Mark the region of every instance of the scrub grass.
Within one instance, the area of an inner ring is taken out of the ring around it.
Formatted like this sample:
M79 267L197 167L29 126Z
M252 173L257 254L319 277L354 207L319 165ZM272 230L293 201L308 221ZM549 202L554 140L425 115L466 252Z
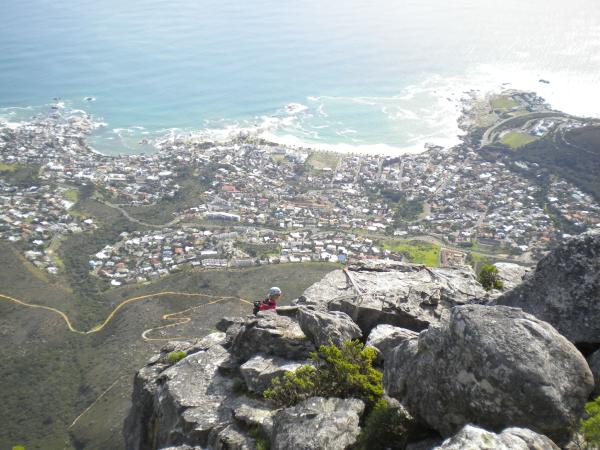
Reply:
M519 132L515 131L511 131L506 134L501 138L500 143L507 145L512 148L519 148L524 146L532 142L537 140L537 138L526 133Z

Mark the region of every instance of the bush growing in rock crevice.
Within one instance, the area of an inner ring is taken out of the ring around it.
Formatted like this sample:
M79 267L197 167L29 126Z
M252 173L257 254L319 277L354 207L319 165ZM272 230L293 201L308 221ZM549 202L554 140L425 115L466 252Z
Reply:
M580 436L583 440L577 443L579 448L583 450L593 450L600 449L600 396L594 400L586 404L585 409L586 417L581 421Z
M278 377L273 380L271 388L264 392L265 398L269 399L279 406L292 406L305 399L315 396L326 397L355 398L363 400L369 410L380 400L383 394L382 373L371 367L377 355L374 349L366 347L358 340L344 342L341 347L333 345L319 347L318 351L312 353L310 358L315 366L305 365L293 372L288 372L282 377Z
M408 413L401 408L392 406L384 399L380 399L366 419L365 423L357 442L353 447L354 450L379 450L392 449L390 450L404 449L406 446L413 420Z
M186 356L186 352L182 351L175 351L168 353L166 356L166 361L171 364L175 364Z
M503 288L503 282L499 279L498 274L498 269L496 266L489 264L485 264L481 269L478 275L478 281L486 290L497 289L499 290Z

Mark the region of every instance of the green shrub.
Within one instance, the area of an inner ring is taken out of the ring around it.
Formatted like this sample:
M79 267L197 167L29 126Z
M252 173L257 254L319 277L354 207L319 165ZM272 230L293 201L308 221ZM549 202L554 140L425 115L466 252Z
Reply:
M483 287L487 290L496 289L503 289L503 283L498 277L498 270L496 266L489 264L485 264L481 269L478 276L478 280Z
M411 425L412 419L405 411L400 408L391 407L384 399L380 399L368 416L354 449L359 450L366 450L405 449L408 437L408 432Z
M248 428L248 433L255 441L255 450L270 450L270 442L268 437L260 425L253 425Z
M600 448L600 397L598 397L593 401L587 403L585 407L586 418L580 421L581 428L580 429L580 433L584 440L584 442L580 444L580 448L587 449L596 449Z
M348 398L357 398L366 402L368 410L374 406L383 394L382 373L373 368L372 364L376 357L375 349L367 348L358 340L344 342L341 347L333 345L319 347L318 351L310 354L315 367L307 365L301 367L294 372L288 372L282 377L278 377L273 380L271 388L264 391L264 396L280 406L290 406L312 396Z
M186 356L186 353L183 351L174 351L167 354L166 359L170 364L175 364Z
M26 450L24 446L18 445L12 447L12 450Z

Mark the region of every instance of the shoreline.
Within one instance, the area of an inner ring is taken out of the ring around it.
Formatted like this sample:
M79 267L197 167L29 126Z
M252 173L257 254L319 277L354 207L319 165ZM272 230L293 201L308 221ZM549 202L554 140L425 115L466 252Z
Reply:
M252 126L242 126L238 123L217 128L180 129L174 128L164 128L153 131L139 126L112 128L101 118L96 119L87 111L78 106L70 107L63 102L34 107L5 107L0 110L10 111L17 109L34 112L36 108L40 109L39 113L31 115L28 121L24 121L22 117L0 117L0 124L12 130L25 126L35 125L51 115L59 114L64 121L78 120L82 123L81 132L87 147L94 154L104 157L117 157L154 154L158 153L167 145L176 141L200 144L210 142L220 145L233 145L242 141L257 141L270 145L280 146L286 149L295 150L390 157L391 156L417 155L428 151L432 148L450 149L465 143L474 124L471 116L476 115L475 107L478 103L487 102L491 98L512 93L534 93L530 91L509 88L510 83L502 83L506 85L501 89L483 91L475 89L464 91L453 100L447 98L453 105L457 115L454 119L454 134L436 138L421 137L416 139L417 143L399 146L383 143L319 143L304 141L301 137L291 134L278 134L282 127L296 120L299 114L305 114L308 107L298 103L291 103L283 109L287 114L263 117L263 123ZM99 141L105 144L119 141L118 151L112 152L104 149L105 145L97 145ZM108 131L114 133L114 136L101 136ZM128 136L121 135L122 132L132 133Z

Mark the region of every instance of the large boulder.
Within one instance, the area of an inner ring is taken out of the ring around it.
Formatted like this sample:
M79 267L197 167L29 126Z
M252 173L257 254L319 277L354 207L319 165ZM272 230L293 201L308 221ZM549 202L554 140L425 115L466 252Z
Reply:
M441 325L421 332L418 338L404 341L392 352L391 361L386 361L384 379L386 390L401 401L411 413L445 436L451 436L466 424L471 423L496 431L512 426L523 426L547 435L560 444L566 442L577 427L585 403L593 387L593 378L585 360L575 347L551 326L518 309L500 306L465 305L453 309L448 321Z
M231 352L243 361L258 353L283 357L290 359L305 360L314 349L314 345L304 333L296 321L289 317L279 315L272 311L259 312L255 318L248 319L232 340Z
M253 424L270 431L272 427L269 417L273 414L273 409L266 401L245 395L237 389L240 380L220 368L232 356L223 346L227 337L222 332L212 334L197 342L169 343L158 357L153 357L146 367L142 368L135 377L132 408L125 422L123 432L128 450L147 450L172 446L180 448L251 449L255 447L254 439L246 432L244 425L254 420ZM169 351L186 351L188 355L175 364L169 363L166 357Z
M486 450L490 449L499 450L559 450L559 447L547 437L523 428L508 428L498 434L470 425L463 427L454 437L448 439L433 450Z
M365 406L361 400L332 398L312 397L295 406L283 409L273 417L273 429L271 437L271 450L277 450L343 450L355 443L360 431L359 420Z
M590 368L592 372L594 379L595 386L592 393L594 397L600 396L600 350L596 350L593 354L589 356L587 360Z
M352 320L347 314L339 311L324 311L309 307L299 307L296 316L301 329L312 341L317 346L334 344L340 346L343 342L362 337L361 329Z
M418 338L418 333L411 330L392 326L393 325L382 324L374 328L369 335L365 345L377 349L379 362L385 361L387 355L391 353L398 345L407 340Z
M277 412L268 405L257 401L255 404L249 402L243 403L233 410L234 419L248 427L257 427L262 430L265 435L271 435L273 427L273 415Z
M522 283L526 275L531 271L530 267L523 266L518 264L505 262L498 262L493 265L498 269L498 277L503 284L503 291L506 292L513 289Z
M276 377L281 376L286 372L290 371L294 371L304 364L299 362L290 361L282 358L262 355L256 355L240 366L240 371L249 390L257 393L261 393L271 385L271 381Z
M497 299L497 304L518 307L542 320L547 321L572 342L577 343L600 344L600 270L600 230L594 230L571 239L561 244L538 263L534 273L518 287Z
M346 270L340 270L331 272L319 282L313 285L304 292L304 303L347 313L360 328L365 336L377 325L388 324L417 331L421 331L431 324L436 324L446 317L453 306L467 303L472 300L486 296L486 292L477 281L474 273L470 267L450 268L429 268L422 265L384 261L365 261L351 266Z

